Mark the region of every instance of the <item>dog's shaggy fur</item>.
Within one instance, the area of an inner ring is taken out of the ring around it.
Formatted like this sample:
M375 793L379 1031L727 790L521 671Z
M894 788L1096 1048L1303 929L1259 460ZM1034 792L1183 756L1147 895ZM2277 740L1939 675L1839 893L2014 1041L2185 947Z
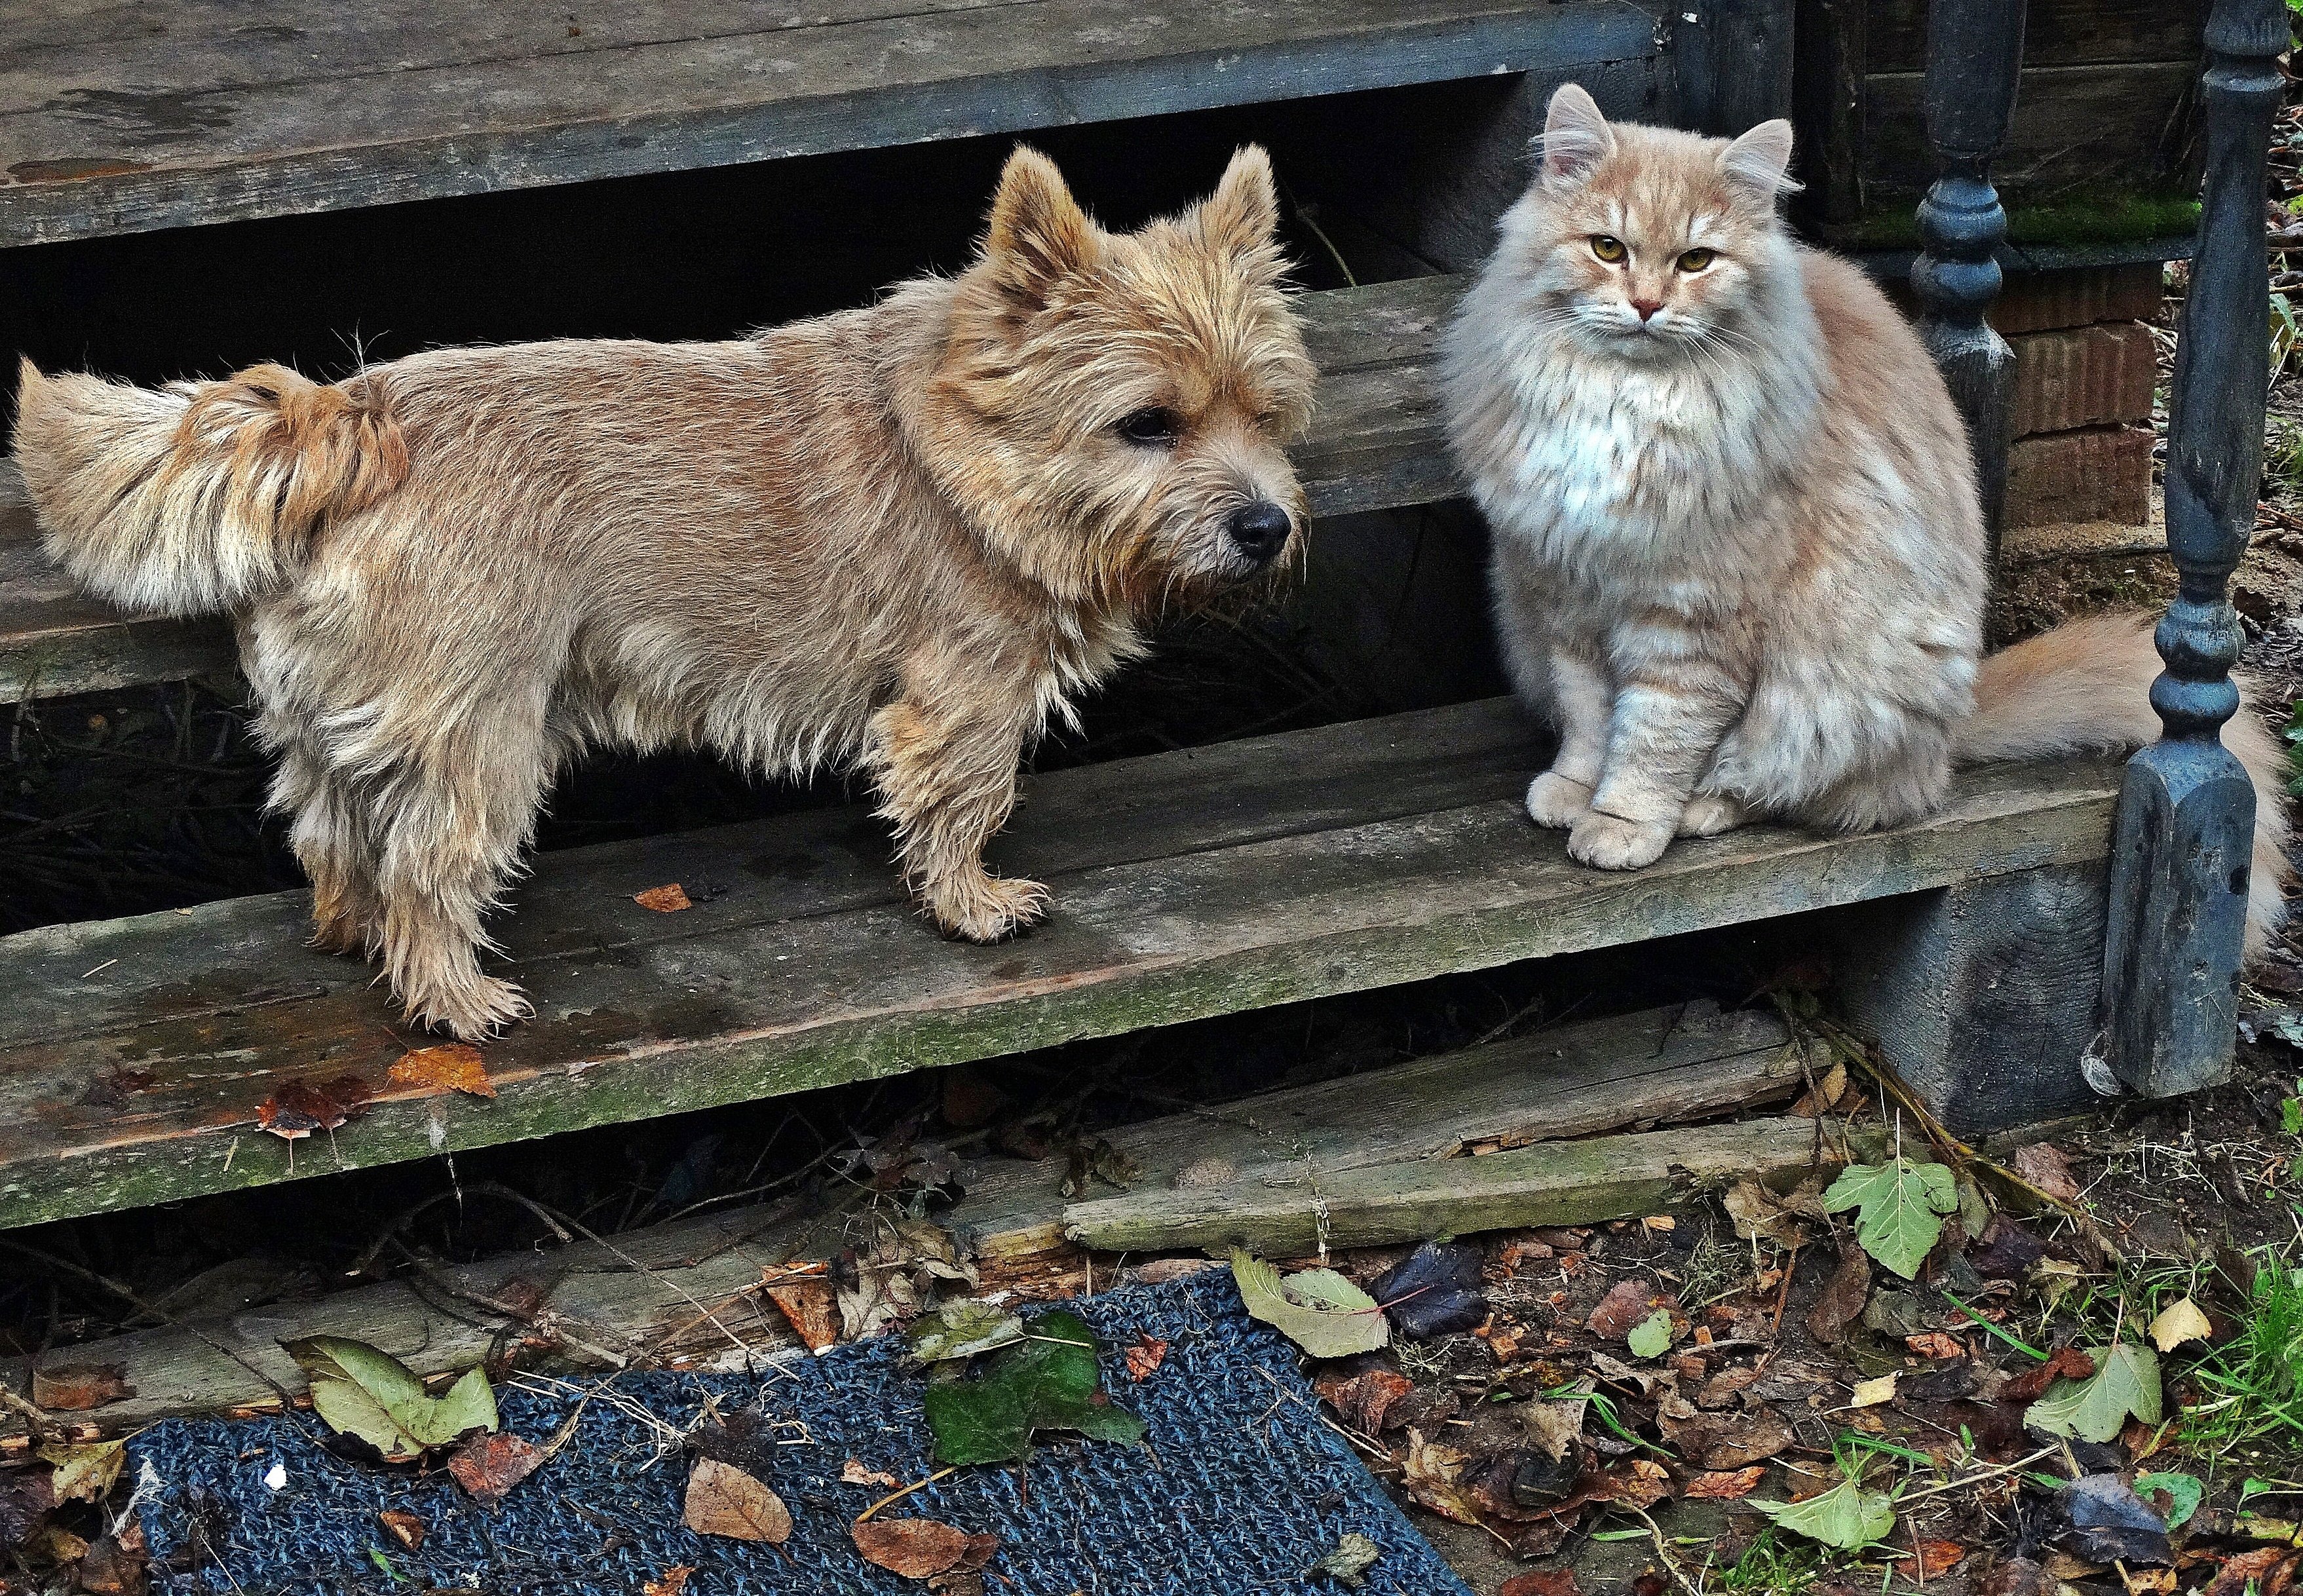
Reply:
M1307 423L1313 372L1284 293L1269 159L1247 148L1202 206L1128 235L1100 230L1043 156L1019 148L1004 170L979 260L957 278L913 281L873 307L703 345L591 341L425 352L323 387L275 366L156 392L23 369L16 452L53 555L90 590L142 609L235 614L263 737L283 761L273 791L311 882L319 942L378 957L410 1018L475 1038L528 1011L518 987L482 972L483 919L517 869L553 773L586 746L708 747L762 773L858 764L876 783L904 878L940 928L972 941L1000 939L1044 912L1042 886L987 874L980 853L1012 809L1020 753L1080 694L1143 647L1136 621L1166 598L1241 581L1301 548L1303 496L1281 446Z

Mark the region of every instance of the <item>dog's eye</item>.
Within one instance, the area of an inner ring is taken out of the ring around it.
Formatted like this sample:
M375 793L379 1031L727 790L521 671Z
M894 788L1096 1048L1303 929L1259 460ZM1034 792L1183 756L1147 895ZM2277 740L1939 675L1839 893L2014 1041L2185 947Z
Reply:
M1590 236L1590 244L1595 257L1603 262L1611 264L1623 262L1627 253L1626 247L1621 241L1610 235L1600 234Z
M1144 446L1170 446L1178 440L1182 428L1181 418L1173 411L1161 407L1147 407L1129 414L1118 424L1117 429L1122 437L1133 443Z
M1677 258L1675 265L1681 272L1691 274L1700 272L1709 266L1716 258L1716 251L1704 248L1694 248L1683 251Z

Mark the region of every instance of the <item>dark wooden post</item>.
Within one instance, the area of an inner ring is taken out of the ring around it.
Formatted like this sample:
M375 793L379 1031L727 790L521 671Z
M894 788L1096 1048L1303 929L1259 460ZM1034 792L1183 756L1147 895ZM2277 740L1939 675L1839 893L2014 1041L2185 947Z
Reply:
M1995 252L2006 235L2006 216L1988 174L1990 163L2007 140L2017 93L2024 25L2024 0L1933 0L1928 7L1925 88L1926 125L1940 173L1917 211L1923 251L1912 266L1911 281L1923 307L1921 333L1967 423L1978 471L1992 572L1996 573L2011 428L2012 352L1984 319L2002 284Z
M2253 788L2217 731L2240 707L2231 673L2243 638L2225 588L2251 537L2259 486L2268 364L2268 281L2263 215L2267 141L2282 81L2274 58L2287 46L2288 26L2282 0L2216 0L2206 30L2208 62L2203 82L2209 148L2198 247L2179 330L2165 476L2167 535L2180 589L2156 631L2156 646L2166 667L2150 690L2164 734L2128 764L2115 830L2103 984L2106 1061L2125 1088L2154 1098L2197 1089L2228 1079L2234 1060L2237 994L2255 810Z

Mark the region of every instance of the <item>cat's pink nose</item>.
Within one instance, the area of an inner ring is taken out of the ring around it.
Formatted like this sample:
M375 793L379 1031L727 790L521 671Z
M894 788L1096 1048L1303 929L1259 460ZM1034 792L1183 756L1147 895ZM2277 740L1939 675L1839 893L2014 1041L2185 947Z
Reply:
M1634 298L1629 301L1643 322L1649 320L1663 308L1663 302L1659 300Z

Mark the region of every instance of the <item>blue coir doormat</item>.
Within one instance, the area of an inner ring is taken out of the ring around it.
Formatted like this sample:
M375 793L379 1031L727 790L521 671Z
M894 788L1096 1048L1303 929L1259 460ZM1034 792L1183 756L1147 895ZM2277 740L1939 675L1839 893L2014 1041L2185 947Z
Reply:
M683 1596L918 1596L926 1586L868 1566L855 1551L848 1526L886 1488L840 1481L848 1459L907 1483L932 1472L920 1376L906 1369L892 1337L749 1375L643 1373L615 1381L616 1402L591 1401L565 1448L492 1510L477 1506L440 1470L423 1476L349 1461L325 1449L322 1426L308 1414L256 1421L168 1421L131 1442L157 1590L172 1596L410 1596L432 1588L515 1596L635 1596L677 1567L693 1567ZM1040 1448L1026 1469L972 1467L914 1493L885 1516L928 1517L1002 1541L983 1578L989 1596L1238 1596L1273 1592L1340 1592L1337 1580L1301 1575L1354 1532L1382 1549L1363 1585L1377 1596L1470 1596L1319 1412L1293 1347L1245 1314L1227 1271L1212 1271L1167 1287L1130 1288L1069 1304L1104 1341L1106 1388L1150 1424L1146 1447L1062 1442ZM797 1527L780 1549L696 1535L680 1523L688 1459L662 1438L692 1428L708 1399L723 1416L757 1406L780 1441L746 1464L786 1501ZM510 1387L499 1392L506 1426L540 1445L561 1424L574 1403ZM1141 1333L1170 1343L1158 1372L1135 1384L1118 1361ZM427 1528L418 1551L406 1552L383 1531L383 1510L415 1514ZM198 1537L218 1550L221 1561L186 1572L183 1555Z

